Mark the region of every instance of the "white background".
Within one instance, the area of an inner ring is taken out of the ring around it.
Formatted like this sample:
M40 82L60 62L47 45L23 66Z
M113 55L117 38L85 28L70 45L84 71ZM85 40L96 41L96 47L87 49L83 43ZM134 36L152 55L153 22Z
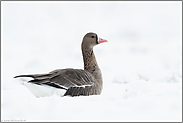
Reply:
M181 121L182 117L182 52L182 2L93 2L19 2L3 1L1 5L1 38L1 65L2 69L1 80L1 120L4 121ZM22 74L26 74L47 73L55 69L70 68L83 68L83 64L81 50L81 44L83 36L89 32L95 32L100 37L108 40L108 43L101 44L95 47L94 51L99 65L102 70L104 85L102 94L98 96L62 97L56 96L37 98L25 87L21 84L21 80L15 79L12 77Z

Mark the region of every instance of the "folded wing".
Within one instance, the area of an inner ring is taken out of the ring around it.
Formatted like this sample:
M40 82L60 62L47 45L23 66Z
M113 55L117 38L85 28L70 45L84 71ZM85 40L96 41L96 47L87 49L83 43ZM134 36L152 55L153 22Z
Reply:
M92 86L94 84L95 80L93 76L88 72L81 69L57 69L47 74L43 74L25 75L15 76L15 78L20 77L31 77L35 79L28 81L28 82L41 85L41 84L45 84L54 87L67 90L72 87L79 87L77 88L88 86Z

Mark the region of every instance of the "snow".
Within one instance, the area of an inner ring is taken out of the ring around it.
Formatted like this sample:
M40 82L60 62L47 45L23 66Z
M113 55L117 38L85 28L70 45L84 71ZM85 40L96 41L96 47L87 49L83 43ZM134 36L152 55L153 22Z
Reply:
M47 2L3 1L1 12L2 18L1 23L2 27L1 40L1 65L2 69L1 80L1 121L27 121L25 122L36 121L48 122L65 121L127 121L162 121L166 122L171 121L182 121L182 27L182 2L178 1L174 2L170 1L149 1L142 2L126 1L122 2L118 1L104 1L97 2L93 1L67 2ZM74 68L79 69L83 68L83 61L81 53L81 44L83 36L89 32L93 32L97 33L99 37L108 40L108 43L104 43L99 45L94 48L94 52L99 65L102 71L104 84L103 90L101 95L70 97L63 97L57 96L58 92L48 97L43 97L37 98L22 84L22 80L13 78L14 76L24 74L32 74L47 73L55 69Z

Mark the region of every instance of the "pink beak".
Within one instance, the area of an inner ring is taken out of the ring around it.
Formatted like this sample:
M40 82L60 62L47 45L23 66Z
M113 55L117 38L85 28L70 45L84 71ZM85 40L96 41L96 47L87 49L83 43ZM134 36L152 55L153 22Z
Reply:
M98 43L100 43L109 42L107 40L100 38L99 39Z

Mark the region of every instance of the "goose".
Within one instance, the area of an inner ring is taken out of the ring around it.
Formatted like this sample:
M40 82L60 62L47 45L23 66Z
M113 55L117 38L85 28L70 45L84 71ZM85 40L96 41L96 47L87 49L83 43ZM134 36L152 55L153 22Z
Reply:
M102 74L100 69L98 65L93 51L93 47L97 45L108 41L104 39L98 37L96 33L91 32L86 34L83 38L81 46L84 64L84 69L75 69L71 68L63 69L57 69L45 74L39 74L19 75L14 77L14 78L25 77L29 77L33 79L23 83L36 97L43 97L44 95L45 94L41 94L39 87L42 87L44 91L41 92L46 94L45 90L49 90L48 87L53 91L53 90L57 90L56 93L58 93L62 96L72 96L70 97L79 96L100 95L102 91L103 85ZM51 92L46 96L50 95L49 96L53 94L53 92ZM58 92L62 92L62 94L61 94ZM34 86L34 88L31 87Z

